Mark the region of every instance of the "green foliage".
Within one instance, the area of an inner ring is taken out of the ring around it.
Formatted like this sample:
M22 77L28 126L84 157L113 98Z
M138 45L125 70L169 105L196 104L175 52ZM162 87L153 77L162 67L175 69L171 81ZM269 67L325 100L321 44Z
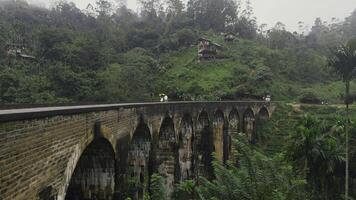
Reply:
M160 200L165 199L165 190L163 177L157 174L153 174L151 177L150 190L151 195L150 199L153 200Z
M305 199L303 190L305 183L302 179L295 178L291 166L287 165L280 157L270 158L255 149L248 143L244 137L240 137L234 142L238 151L237 157L239 161L239 166L237 167L230 163L225 167L217 161L214 162L214 168L215 178L212 182L202 177L201 176L198 191L200 199Z
M102 88L99 92L99 99L102 99L104 101L115 102L128 100L135 101L142 101L149 98L149 93L147 84L150 82L148 77L145 72L142 68L135 66L129 66L114 64L104 71L98 75L101 81L101 86Z
M1 103L30 103L85 102L100 101L104 102L153 100L152 96L164 92L175 100L203 100L236 99L238 94L245 94L261 96L266 92L272 93L274 99L283 100L296 100L306 92L312 92L320 98L333 102L339 101L340 95L338 91L340 84L334 82L335 76L327 74L325 54L319 47L328 46L327 41L345 41L353 35L355 13L345 20L350 24L341 28L336 24L328 26L317 21L311 33L306 37L286 31L280 23L267 34L257 33L257 26L253 16L253 9L249 1L243 6L233 0L190 0L186 6L181 0L167 1L167 12L158 0L146 0L140 2L143 6L142 16L124 7L115 10L110 1L101 0L96 2L92 10L81 11L72 3L60 2L51 10L32 7L23 1L5 2L0 5L0 69L3 79L1 89ZM195 43L198 37L205 37L225 46L221 53L224 59L197 63ZM10 41L18 42L25 41L26 52L38 58L36 62L7 56L5 46ZM225 44L220 32L233 31L240 37L234 42ZM323 35L326 30L335 34L335 30L344 30L346 35L339 38ZM258 35L259 41L253 40ZM320 87L325 84L330 87Z
M196 53L195 49L189 49L183 50L178 53L169 53L161 57L161 62L168 66L164 72L158 77L158 83L162 82L166 89L175 93L182 93L189 99L196 99L213 100L220 99L223 95L233 96L238 93L262 95L266 92L271 92L274 98L280 100L297 100L304 90L308 90L313 89L313 92L322 93L323 99L331 99L337 102L340 91L340 87L330 92L323 90L312 88L322 84L334 84L334 80L325 72L326 66L325 59L318 55L315 51L297 47L289 49L277 50L272 50L260 44L246 40L240 39L241 40L226 45L223 51L228 58L221 60L197 62L194 58L196 57ZM213 40L222 42L222 37L215 34L209 34L209 38L217 38ZM223 92L216 93L218 89Z
M343 147L342 149L343 144L337 136L338 136L340 129L337 125L332 127L332 126L326 124L325 121L321 121L315 117L307 115L300 120L296 126L295 132L291 136L289 145L287 150L289 159L294 162L294 167L302 174L304 174L308 183L308 187L311 191L312 199L340 199L340 192L338 185L342 184L342 172L344 164Z
M148 0L140 1L143 9L142 16L122 6L116 10L111 1L99 0L93 7L83 11L79 9L72 3L58 2L52 10L33 7L23 1L13 1L5 2L0 5L0 71L8 74L1 88L1 102L12 103L94 102L133 101L152 100L152 96L164 92L175 100L217 100L227 98L236 99L236 94L251 94L260 96L267 92L272 93L273 99L295 101L306 92L313 92L318 97L333 102L339 102L341 89L339 82L335 82L335 75L328 74L325 48L347 40L353 36L355 12L342 23L326 24L317 19L310 34L306 36L286 31L283 24L279 23L267 32L258 29L253 14L253 9L249 0L244 5L232 0L191 0L186 4L180 0L170 0L163 3L156 0ZM222 45L223 49L218 60L197 62L196 40L200 37L205 37ZM6 44L11 42L24 44L26 53L36 57L36 61L24 60L14 56L8 56ZM234 42L225 43L221 32L233 31L238 37ZM338 37L334 34L340 30L346 33ZM12 68L11 72L5 68ZM74 87L64 87L70 85Z
M320 100L317 96L317 95L310 91L306 91L308 92L303 93L300 99L301 104L302 103L311 104L320 104L322 100Z
M173 195L173 199L178 200L184 200L197 199L198 197L197 191L197 186L195 181L191 180L186 180L188 181L184 181L177 185L174 191Z
M29 73L24 70L20 70L13 68L4 68L0 70L0 102L7 104L16 102L21 103L25 103L29 102L36 103L54 103L68 101L64 98L59 98L55 93L50 90L51 86L50 81L47 77L39 75L33 74L25 76Z
M271 69L269 67L265 66L260 66L262 67L258 67L256 70L255 80L256 82L260 82L264 83L265 82L272 81L273 77L273 73Z
M297 38L293 34L289 32L284 29L279 30L281 29L274 28L273 30L269 32L268 37L269 46L272 48L276 49L280 49L290 47L295 46L297 42Z
M349 105L353 103L353 99L350 96L350 84L351 80L355 77L356 65L356 50L355 39L351 39L348 43L349 44L333 49L333 53L329 60L329 64L337 75L340 76L345 84L345 93L346 99L345 97L346 112L345 135L345 194L344 198L349 200L349 182L350 178L349 173L349 153L350 149L349 148L349 142L350 134L349 136L350 124L350 120Z
M212 29L219 32L225 30L225 24L227 18L233 21L232 23L236 23L240 21L237 17L238 13L237 10L237 6L235 1L227 0L190 0L187 5L188 15L192 15L191 16L195 25L204 30Z
M339 48L332 49L332 55L329 59L329 66L332 67L332 70L341 77L344 82L350 82L352 78L353 78L355 74L356 60L356 55L355 50L350 46L346 45Z
M178 31L177 31L176 35L178 44L180 46L189 46L193 44L195 44L197 38L195 33L192 30L188 29L182 29Z

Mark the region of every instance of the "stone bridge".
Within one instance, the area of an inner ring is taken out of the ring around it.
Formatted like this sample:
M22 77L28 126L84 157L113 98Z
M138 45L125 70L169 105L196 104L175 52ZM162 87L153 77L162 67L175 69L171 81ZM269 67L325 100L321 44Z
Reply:
M242 102L231 101L227 102L180 102L102 105L0 110L0 200L24 200L39 199L43 200L100 199L123 199L130 196L134 199L142 199L148 188L151 175L156 172L164 178L168 200L174 184L187 179L192 179L200 175L212 177L211 157L212 152L216 152L216 158L222 162L228 160L232 153L231 136L243 132L252 143L256 142L256 127L271 116L275 106L267 102Z

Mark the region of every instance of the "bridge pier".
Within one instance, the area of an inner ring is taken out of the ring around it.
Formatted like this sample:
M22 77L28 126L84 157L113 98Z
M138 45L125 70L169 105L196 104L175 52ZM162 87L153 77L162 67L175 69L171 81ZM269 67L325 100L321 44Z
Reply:
M225 123L225 119L224 114L221 110L217 110L214 115L213 128L213 132L214 150L217 161L223 162L224 158L224 135L226 130Z
M179 181L184 181L193 178L193 174L194 170L193 168L194 164L193 150L194 146L194 136L193 123L192 119L189 114L185 114L182 119L180 125L178 141L179 151L178 149L179 167Z
M237 150L232 143L232 139L237 136L240 132L240 118L237 109L233 109L229 114L228 131L228 141L226 145L227 157L226 159L229 160L229 159L236 164L237 160L233 155L233 152Z

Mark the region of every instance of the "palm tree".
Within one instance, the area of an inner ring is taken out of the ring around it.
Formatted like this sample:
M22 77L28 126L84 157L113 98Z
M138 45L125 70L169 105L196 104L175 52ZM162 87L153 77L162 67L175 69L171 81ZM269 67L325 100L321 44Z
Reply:
M348 200L349 188L349 125L350 121L349 112L349 105L352 104L352 100L350 97L350 81L354 78L356 67L356 38L349 41L348 44L332 50L332 55L329 59L329 64L332 68L335 73L340 76L345 84L345 92L346 116L345 133L346 141L345 149L346 153L345 158L346 162L345 173L345 199Z
M344 160L339 149L340 146L338 140L333 135L331 127L327 126L325 121L321 121L317 118L312 116L307 115L297 122L295 133L291 135L290 142L287 150L289 158L293 161L295 167L305 174L308 185L312 192L311 194L315 196L314 199L335 199L335 194L338 194L334 190L338 184L334 179L335 179L338 166L342 165ZM331 179L331 182L335 185L329 184Z

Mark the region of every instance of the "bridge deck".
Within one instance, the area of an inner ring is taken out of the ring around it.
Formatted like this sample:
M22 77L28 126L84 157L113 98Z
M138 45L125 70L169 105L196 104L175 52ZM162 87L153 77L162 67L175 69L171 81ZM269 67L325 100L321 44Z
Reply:
M225 103L235 103L239 104L250 103L271 103L264 101L182 101L180 102L157 102L135 103L130 103L108 104L87 105L73 106L66 106L46 107L26 108L18 109L14 109L0 110L0 122L1 122L30 119L35 118L47 117L55 115L65 115L77 113L83 113L99 111L112 110L120 108L132 108L162 105L171 105L194 104L205 104L218 103L216 104Z

